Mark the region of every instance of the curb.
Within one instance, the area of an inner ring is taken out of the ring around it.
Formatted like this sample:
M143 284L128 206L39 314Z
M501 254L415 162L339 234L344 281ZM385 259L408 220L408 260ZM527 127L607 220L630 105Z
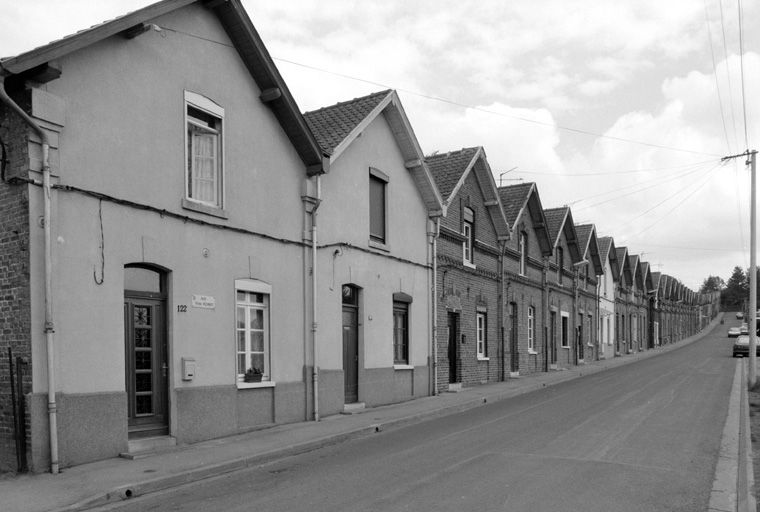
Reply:
M680 348L700 339L712 331L723 315L719 315L700 332L678 342L636 353L631 356L610 359L606 364L577 367L562 372L548 381L542 380L522 387L494 392L487 389L477 396L454 405L443 405L434 409L357 427L338 434L328 434L297 444L202 467L195 469L136 483L122 485L50 512L74 512L103 507L113 510L135 498L260 465L278 459L305 453L324 447L367 436L383 431L407 426L473 409L489 402L497 402L560 384L577 378L610 370ZM734 468L738 462L734 457ZM708 510L730 510L722 508ZM732 402L735 395L732 388Z

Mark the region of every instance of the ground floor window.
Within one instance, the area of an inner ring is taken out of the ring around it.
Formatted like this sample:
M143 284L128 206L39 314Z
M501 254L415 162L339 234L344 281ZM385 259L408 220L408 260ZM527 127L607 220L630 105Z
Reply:
M241 382L249 382L266 381L271 380L269 311L271 288L268 284L254 280L236 280L236 326L237 380Z
M394 301L393 306L394 330L393 340L394 348L394 364L408 364L409 360L409 304L402 302Z
M528 351L534 351L535 349L534 331L535 327L535 309L533 306L529 306L528 311Z
M487 336L486 331L487 327L486 314L478 312L476 318L476 329L477 351L477 358L487 358Z

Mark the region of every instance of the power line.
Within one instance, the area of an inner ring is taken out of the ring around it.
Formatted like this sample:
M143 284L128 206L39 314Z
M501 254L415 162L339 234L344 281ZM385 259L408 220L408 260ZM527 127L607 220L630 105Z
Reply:
M715 80L716 90L724 134L729 152L731 149L727 131L725 116L721 97L714 50L708 12L707 0L704 0L706 26L708 33L708 39L710 44L713 72Z
M608 135L601 134L589 131L541 121L520 116L511 115L464 103L403 88L398 88L391 85L328 70L315 66L305 64L282 58L273 57L274 60L332 75L373 85L387 89L392 89L412 95L480 112L548 127L570 132L591 136L599 138L640 145L654 148L708 156L721 156L716 154L668 146Z
M584 177L593 176L612 175L635 174L656 171L676 170L708 163L713 163L714 159L676 166L648 168L632 169L583 173L573 173L569 174L562 171L539 171L521 170L517 172L523 174L544 175L568 177Z
M745 148L749 148L748 136L747 119L746 99L745 88L744 66L743 59L744 52L743 47L743 28L741 0L737 0L738 8L739 37L740 55L741 90L742 98L742 103L744 127L745 143Z
M733 105L733 98L731 77L726 38L726 34L724 16L722 5L722 0L718 0L720 8L720 15L723 43L724 57L726 65L726 73L728 85L729 100L729 104L732 120L734 135L734 140L738 142L738 137L736 134L736 122Z

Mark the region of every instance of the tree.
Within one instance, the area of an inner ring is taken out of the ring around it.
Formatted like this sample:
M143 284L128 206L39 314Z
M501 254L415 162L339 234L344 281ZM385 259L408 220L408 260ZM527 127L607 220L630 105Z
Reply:
M725 281L721 277L717 276L710 276L705 279L698 293L709 293L718 291L722 291L726 286Z
M726 307L742 309L745 301L749 295L749 287L747 275L740 266L735 266L733 272L721 294L721 302Z

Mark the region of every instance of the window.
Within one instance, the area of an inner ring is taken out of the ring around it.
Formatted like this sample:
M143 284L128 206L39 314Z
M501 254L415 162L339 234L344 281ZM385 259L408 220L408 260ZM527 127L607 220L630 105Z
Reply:
M534 332L535 313L535 309L533 306L529 306L528 311L528 351L535 351Z
M568 313L561 312L561 346L569 349L569 317Z
M463 263L472 265L474 262L473 252L474 240L474 213L472 209L468 208L464 208L463 212L462 233L465 239L463 243Z
M519 271L520 275L526 275L527 271L527 234L521 231L519 239L520 265Z
M256 379L267 381L271 379L270 356L269 302L270 304L271 287L265 283L253 280L236 280L236 325L237 381L242 382L247 379L246 373L262 375Z
M212 101L200 95L185 91L186 117L186 199L191 203L215 209L222 209L224 192L223 153L223 126L224 109Z
M559 246L556 251L557 278L557 282L562 285L563 279L563 275L564 259L563 248Z
M486 313L477 313L476 320L477 358L482 359L487 358L487 328Z
M405 294L398 293L393 296L393 312L394 326L393 339L394 361L394 365L404 365L409 364L409 306L412 298Z
M375 169L370 168L369 185L370 229L370 241L382 244L386 244L386 193L388 178L385 174Z

